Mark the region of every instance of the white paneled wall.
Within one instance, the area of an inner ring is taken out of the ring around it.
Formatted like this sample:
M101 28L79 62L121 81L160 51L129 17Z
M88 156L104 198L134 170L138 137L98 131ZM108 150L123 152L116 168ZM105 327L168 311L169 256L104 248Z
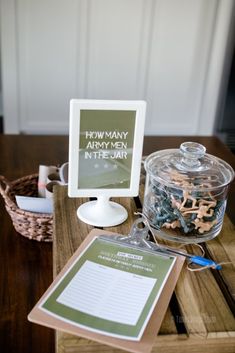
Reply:
M233 0L66 0L1 0L2 67L4 115L6 132L47 133L68 133L69 98L120 99L146 99L147 105L146 134L212 134L219 97L226 43L230 27Z

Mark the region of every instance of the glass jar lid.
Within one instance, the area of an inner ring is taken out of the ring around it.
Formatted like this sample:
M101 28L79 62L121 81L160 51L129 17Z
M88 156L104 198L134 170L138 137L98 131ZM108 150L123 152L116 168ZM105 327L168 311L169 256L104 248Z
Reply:
M157 181L169 187L176 187L185 190L211 190L228 185L234 179L234 170L230 165L221 159L206 153L206 148L201 144L194 142L186 142L181 144L180 149L168 149L155 152L147 157L145 163L145 168L148 174Z

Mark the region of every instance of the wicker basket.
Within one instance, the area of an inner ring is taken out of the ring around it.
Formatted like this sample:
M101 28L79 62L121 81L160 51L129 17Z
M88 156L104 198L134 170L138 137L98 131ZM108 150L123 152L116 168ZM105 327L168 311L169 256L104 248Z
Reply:
M5 202L5 206L7 211L12 219L13 225L16 231L27 238L39 241L51 242L53 234L53 218L51 214L36 213L22 210L17 205L15 199L15 195L30 196L37 196L37 192L38 174L33 174L21 178L16 180L10 183L4 176L0 176L0 192Z

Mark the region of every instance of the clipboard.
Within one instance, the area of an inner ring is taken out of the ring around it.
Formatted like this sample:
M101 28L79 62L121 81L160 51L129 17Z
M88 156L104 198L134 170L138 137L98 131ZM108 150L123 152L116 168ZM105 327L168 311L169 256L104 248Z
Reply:
M41 304L80 255L95 238L103 235L113 237L117 234L97 229L93 229L89 234L70 259L62 270L55 279L51 285L29 314L28 317L29 321L58 330L59 330L107 345L135 353L149 353L152 348L163 319L183 265L185 258L182 256L177 256L175 262L154 309L143 334L140 341L135 341L113 337L91 331L74 325L68 322L66 322L56 317L51 316L41 309Z

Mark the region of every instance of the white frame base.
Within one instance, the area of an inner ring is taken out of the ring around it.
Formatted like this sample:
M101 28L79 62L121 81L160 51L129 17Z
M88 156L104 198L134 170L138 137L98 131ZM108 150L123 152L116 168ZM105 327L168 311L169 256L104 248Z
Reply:
M95 201L92 201L84 203L78 208L77 213L78 218L82 221L92 226L105 227L115 226L120 224L124 222L127 218L128 214L125 208L121 205L115 202L109 201L109 197L101 196Z

